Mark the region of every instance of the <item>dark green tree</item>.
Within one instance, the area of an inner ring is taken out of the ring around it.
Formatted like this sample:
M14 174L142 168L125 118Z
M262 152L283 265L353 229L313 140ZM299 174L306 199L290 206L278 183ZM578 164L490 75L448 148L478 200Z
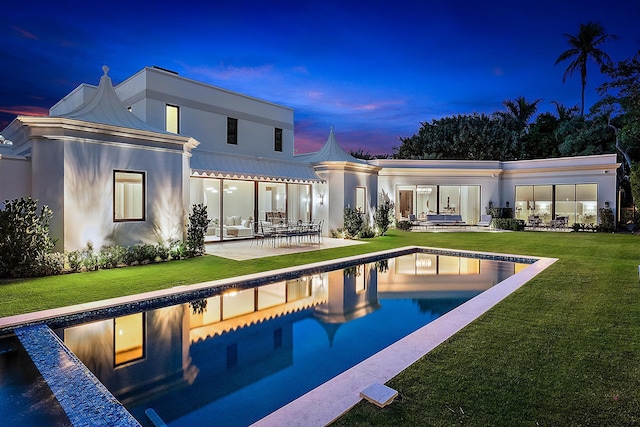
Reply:
M598 87L598 92L605 96L598 106L610 119L609 125L616 131L616 148L623 157L627 170L631 170L632 162L640 160L640 51L633 57L605 67L602 71L612 79Z
M207 206L203 204L194 204L192 207L192 211L189 216L189 221L187 231L186 247L188 256L192 256L203 255L205 251L205 236L210 220L208 219Z
M556 137L559 142L558 148L560 156L579 156L605 154L615 152L615 135L612 129L608 126L606 117L600 116L596 116L592 119L586 118L582 116L577 116L560 124L556 132Z
M521 134L526 133L530 121L537 112L538 105L541 100L540 98L530 102L526 100L524 96L520 96L513 100L507 100L503 101L503 104L507 110L507 114L515 119L516 127Z
M564 35L568 40L568 44L572 47L562 53L555 61L555 65L566 60L573 59L568 66L563 76L563 82L577 70L580 72L581 80L581 115L584 115L585 94L585 90L587 82L587 63L590 58L602 68L612 62L608 54L597 47L608 40L617 39L617 35L607 34L602 24L594 22L589 22L585 24L580 24L578 34L574 36L566 33Z
M512 160L518 157L521 150L519 144L519 135L515 118L505 114L499 115L471 114L473 115L459 115L435 119L430 122L423 122L417 133L407 138L400 138L402 144L398 147L394 147L394 158L413 159L505 160Z

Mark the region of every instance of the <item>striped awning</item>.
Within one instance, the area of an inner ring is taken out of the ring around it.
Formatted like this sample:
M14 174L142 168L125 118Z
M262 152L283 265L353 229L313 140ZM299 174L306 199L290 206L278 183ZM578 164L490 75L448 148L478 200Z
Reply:
M210 177L267 181L273 181L307 183L320 182L324 181L316 175L314 168L310 163L269 159L258 157L227 154L206 152L194 152L191 161L191 175L196 176L206 176Z

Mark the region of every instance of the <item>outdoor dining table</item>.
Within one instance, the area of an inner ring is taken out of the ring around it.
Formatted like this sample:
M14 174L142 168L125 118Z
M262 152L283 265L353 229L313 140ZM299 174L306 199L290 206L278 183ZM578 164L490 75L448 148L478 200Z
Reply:
M262 230L263 238L272 240L273 247L290 246L298 246L315 243L314 237L317 237L317 243L320 243L321 222L300 222L296 223L287 223L266 225L262 224Z

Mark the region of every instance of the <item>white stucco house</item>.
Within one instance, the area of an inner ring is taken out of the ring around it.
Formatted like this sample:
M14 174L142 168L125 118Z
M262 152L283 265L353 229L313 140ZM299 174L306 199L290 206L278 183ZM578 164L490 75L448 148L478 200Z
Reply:
M98 86L82 84L52 107L48 117L17 116L1 133L7 143L0 143L0 200L30 196L51 207L54 213L51 230L60 250L80 249L90 241L96 248L106 243L124 244L166 241L182 238L191 204L204 203L212 221L206 238L211 242L253 237L260 221L285 220L324 220L324 234L343 225L343 210L348 205L371 215L380 201L394 201L398 218L436 213L461 215L466 224L475 224L491 202L497 207L510 203L517 218L525 219L534 214L547 221L560 215L569 218L569 223L597 223L598 208L606 205L617 211L616 154L523 161L374 160L364 161L352 157L341 148L332 129L323 148L315 153L294 155L294 111L289 108L205 84L156 67L147 67L114 87L105 66Z

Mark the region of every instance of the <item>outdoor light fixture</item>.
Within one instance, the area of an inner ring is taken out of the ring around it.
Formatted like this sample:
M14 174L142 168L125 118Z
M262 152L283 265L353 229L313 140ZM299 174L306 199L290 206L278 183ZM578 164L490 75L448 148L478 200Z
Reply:
M320 205L324 205L324 195L323 193L319 193L317 197L318 201L318 202Z

